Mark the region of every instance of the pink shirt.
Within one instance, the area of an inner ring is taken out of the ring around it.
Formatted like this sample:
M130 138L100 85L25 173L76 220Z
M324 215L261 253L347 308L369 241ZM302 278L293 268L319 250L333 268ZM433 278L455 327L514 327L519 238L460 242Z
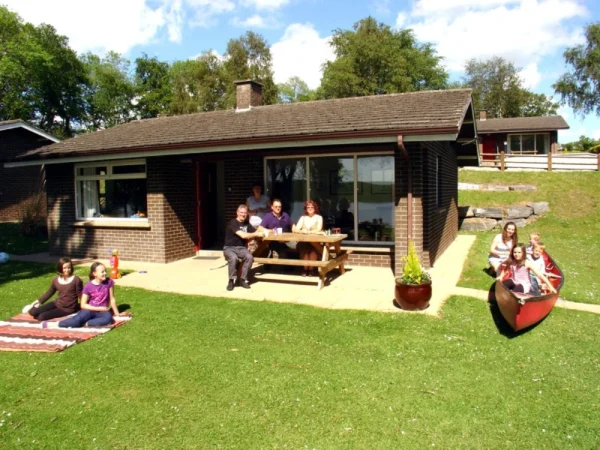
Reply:
M113 280L108 278L98 285L96 285L91 281L86 284L83 289L83 294L87 294L89 298L87 303L91 306L98 307L108 307L110 300L110 296L109 292L111 287L115 284Z
M529 271L525 265L519 266L513 263L510 267L511 272L512 276L511 277L515 284L519 284L523 286L524 293L529 293L531 289L531 282L530 278Z

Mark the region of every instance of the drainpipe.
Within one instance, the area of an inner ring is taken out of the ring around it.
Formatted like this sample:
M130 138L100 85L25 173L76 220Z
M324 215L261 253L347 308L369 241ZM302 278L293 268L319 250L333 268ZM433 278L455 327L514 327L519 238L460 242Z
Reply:
M408 230L407 245L407 250L409 246L412 239L412 234L413 228L412 224L413 220L413 210L412 187L412 172L411 161L408 154L403 142L403 136L398 134L397 141L397 146L400 151L402 156L407 164L408 175L407 200L407 226Z

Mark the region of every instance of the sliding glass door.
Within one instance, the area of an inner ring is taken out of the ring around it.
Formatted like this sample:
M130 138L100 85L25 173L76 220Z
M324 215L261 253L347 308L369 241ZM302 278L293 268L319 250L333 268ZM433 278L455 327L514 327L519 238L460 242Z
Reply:
M282 199L283 208L296 222L303 213L303 204L309 197L319 205L319 213L323 216L325 229L340 228L341 233L349 235L345 242L358 242L379 245L391 244L394 240L394 206L393 202L394 170L394 159L392 154L378 155L352 154L354 155L316 156L266 159L266 184L267 194L272 198Z

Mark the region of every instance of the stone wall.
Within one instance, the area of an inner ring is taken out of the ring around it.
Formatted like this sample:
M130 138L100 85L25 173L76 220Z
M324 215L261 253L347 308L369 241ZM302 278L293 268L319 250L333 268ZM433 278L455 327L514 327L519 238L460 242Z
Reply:
M460 231L491 231L497 227L503 228L506 222L512 221L516 224L517 228L521 228L532 222L550 210L548 202L534 202L530 203L501 207L475 208L468 206L459 207Z

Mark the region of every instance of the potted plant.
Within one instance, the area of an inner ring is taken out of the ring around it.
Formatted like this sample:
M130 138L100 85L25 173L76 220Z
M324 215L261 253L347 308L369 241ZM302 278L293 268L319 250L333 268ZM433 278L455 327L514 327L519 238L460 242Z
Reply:
M397 305L406 310L422 310L428 307L432 295L431 278L429 274L423 269L413 243L411 239L409 243L409 247L407 256L402 258L404 265L402 275L395 279L395 298Z

